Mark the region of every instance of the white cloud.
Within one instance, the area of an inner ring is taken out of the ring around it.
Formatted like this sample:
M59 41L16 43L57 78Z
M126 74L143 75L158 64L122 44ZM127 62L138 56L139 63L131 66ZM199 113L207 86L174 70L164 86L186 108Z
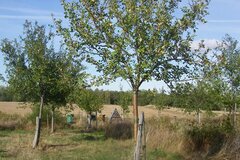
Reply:
M50 16L24 16L10 15L0 15L0 19L49 19L52 17Z
M53 14L57 16L62 16L64 15L60 12L57 12L49 10L42 10L30 8L16 8L4 7L0 7L0 10L2 10L14 12L25 13L29 14L44 15L49 15Z
M47 16L33 16L25 15L21 16L15 15L0 15L0 19L22 19L26 20L24 19L39 20L52 20L53 18L51 15ZM62 16L54 16L54 18L62 18Z
M8 14L0 14L0 19L24 19L41 20L47 20L51 21L52 20L52 16L51 15L53 14L55 18L63 18L63 14L60 12L56 12L49 10L41 10L37 9L29 8L7 7L0 7L0 11L9 11Z
M203 39L204 42L203 43L205 46L205 48L209 48L212 49L218 46L218 45L221 41L217 39ZM201 44L201 40L195 40L197 41L193 41L191 45L191 47L194 51L194 49L198 49L199 47L200 42Z
M240 23L240 20L237 19L233 20L227 20L223 19L221 20L209 20L206 22L213 23Z

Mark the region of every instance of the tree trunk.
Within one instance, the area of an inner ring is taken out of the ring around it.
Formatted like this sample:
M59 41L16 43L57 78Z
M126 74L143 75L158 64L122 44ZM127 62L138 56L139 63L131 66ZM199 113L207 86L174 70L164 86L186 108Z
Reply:
M47 130L49 130L49 116L47 112L47 118L46 116L47 120Z
M91 122L92 124L92 118L90 114L90 122L89 120L90 124L89 122L89 128L93 127L92 126Z
M234 106L232 105L229 110L229 114L230 120L231 125L234 127Z
M138 130L138 90L139 89L133 91L133 109L134 123L134 138L136 142Z
M36 118L36 127L35 134L33 142L33 148L36 148L38 145L40 137L41 129L41 121L43 106L44 101L44 97L42 94L41 99L40 108L39 112L39 116L37 117Z
M198 109L197 112L197 118L198 124L201 124L201 116L200 109Z
M98 128L98 123L97 112L96 113L96 128Z
M236 118L237 104L235 102L233 112L233 125L236 130L236 125L237 127L236 122L237 122Z
M44 96L42 94L41 98L40 107L39 115L39 119L43 118L42 117L43 104L44 100Z
M79 111L79 123L81 126L81 111Z
M143 160L147 159L145 157L145 150L146 152L145 148L146 150L145 145L146 145L145 142L145 129L144 114L143 111L140 117L138 131L137 139L136 144L134 155L134 160L138 160L145 159Z
M54 131L54 109L52 109L51 114L51 133L55 132Z
M88 129L91 128L91 112L90 112L87 117L87 121L88 121L87 127Z
M37 115L36 120L36 127L35 134L33 142L33 147L32 145L33 148L37 147L37 146L39 142L40 134L40 130L41 126L40 128L41 124L41 120Z
M144 120L143 125L143 144L142 148L143 152L143 160L146 160L146 156L147 158L146 153L147 155L146 146L146 135L145 122L144 114L142 111L143 122Z

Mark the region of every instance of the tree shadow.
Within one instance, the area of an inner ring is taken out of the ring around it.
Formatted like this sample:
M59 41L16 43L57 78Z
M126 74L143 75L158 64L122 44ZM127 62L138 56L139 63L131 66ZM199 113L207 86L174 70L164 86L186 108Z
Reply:
M0 159L3 158L15 157L15 156L8 153L8 151L0 149Z
M69 147L73 147L78 145L76 144L46 144L42 146L42 150L44 151L52 149L60 148Z

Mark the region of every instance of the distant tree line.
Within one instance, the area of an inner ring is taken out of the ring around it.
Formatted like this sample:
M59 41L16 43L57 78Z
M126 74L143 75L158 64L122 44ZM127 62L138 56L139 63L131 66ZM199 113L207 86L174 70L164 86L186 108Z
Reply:
M120 101L123 101L124 97L129 97L127 100L127 104L130 105L131 105L131 91L117 91L99 90L94 90L99 97L102 97L103 101L104 104L108 104L117 105L121 103ZM170 95L168 95L164 93L157 93L159 92L156 89L152 90L141 90L139 96L140 97L138 101L139 103L139 105L143 106L150 105L155 103L156 96L160 96L160 94L164 94L166 97ZM21 97L19 97L11 91L10 87L4 86L0 86L0 101L28 101L28 100Z
M16 96L11 90L9 87L5 86L0 86L0 101L8 101L6 102L13 101L25 101L27 100L21 97Z
M224 83L219 81L215 81L211 83L209 82L205 82L201 81L196 84L188 83L181 83L177 84L175 88L167 94L164 90L159 90L155 89L151 90L140 90L138 102L140 106L154 105L158 109L162 109L166 107L176 107L186 109L186 111L194 111L198 109L205 110L217 110L230 109L231 105L230 96L231 92ZM90 91L95 93L95 97L101 97L103 104L120 105L124 103L128 106L132 106L131 95L132 95L131 91L120 91L98 90L99 89L94 90L88 89ZM6 86L0 86L0 101L28 101L22 98L18 98L15 94L11 92L10 88ZM236 102L240 103L240 96L236 96Z
M94 90L98 96L103 98L103 103L105 104L109 104L116 105L120 103L120 101L122 101L120 97L126 96L124 97L130 97L128 100L129 105L131 105L131 95L131 91L116 91L100 90L96 89L98 90ZM6 86L0 86L0 101L27 101L26 99L22 98L18 98L10 89L10 87ZM139 104L142 106L153 104L155 94L155 90L141 90L139 96Z

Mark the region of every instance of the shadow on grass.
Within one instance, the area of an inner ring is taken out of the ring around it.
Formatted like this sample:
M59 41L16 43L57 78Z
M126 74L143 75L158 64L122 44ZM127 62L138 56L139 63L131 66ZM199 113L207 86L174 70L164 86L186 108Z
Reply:
M76 134L81 133L97 133L105 131L102 129L93 128L89 128L87 129L74 129L69 131L72 133L78 133Z
M0 137L9 137L9 135L5 133L1 133L0 131Z
M3 154L7 153L7 151L0 149L0 156Z
M75 142L84 141L101 141L106 140L105 136L104 131L100 130L96 130L95 128L90 128L92 129L78 130L72 130L68 133L72 133L75 134L71 136L70 139Z
M153 160L161 158L163 159L170 160L183 160L184 158L184 157L176 153L172 153L166 152L160 149L156 149L152 151L151 151L149 155L148 155L150 160Z
M78 145L76 144L45 144L44 146L43 144L42 150L45 151L51 149L53 149L65 147L73 147Z
M80 133L79 135L75 135L71 137L71 140L76 142L79 141L85 140L86 141L101 141L106 139L104 135L100 133Z
M9 154L8 151L0 149L0 159L3 158L12 158L17 156L15 155Z

